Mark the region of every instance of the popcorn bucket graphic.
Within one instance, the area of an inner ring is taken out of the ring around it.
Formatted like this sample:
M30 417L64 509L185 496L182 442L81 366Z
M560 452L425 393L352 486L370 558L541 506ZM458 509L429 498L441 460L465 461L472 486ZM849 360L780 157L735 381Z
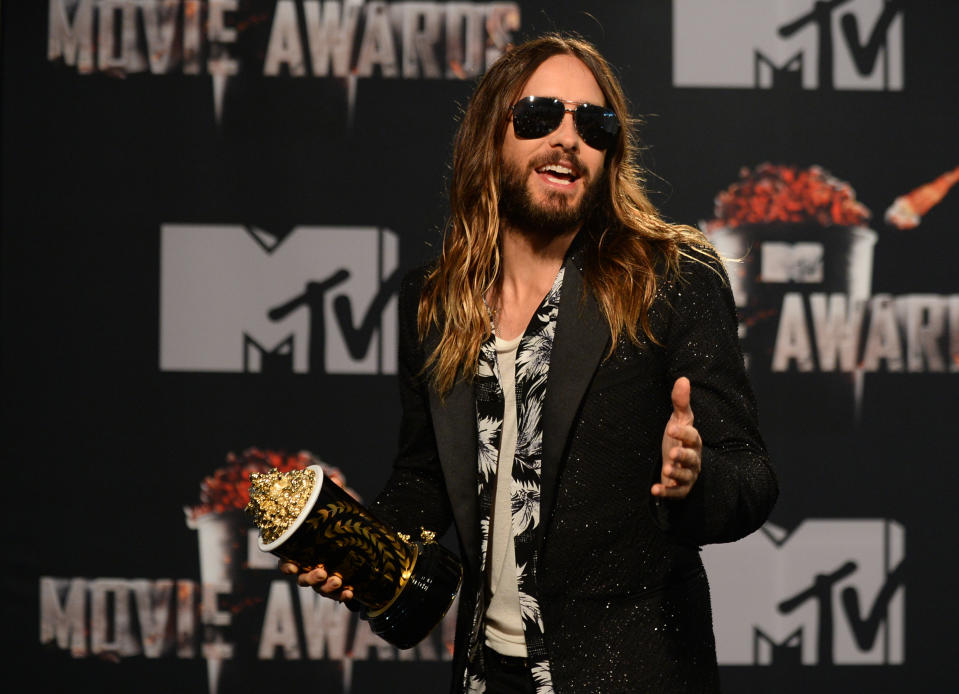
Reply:
M201 504L186 509L188 527L197 531L201 592L202 654L207 659L207 675L210 694L231 691L248 691L254 683L263 680L266 685L274 675L268 664L260 661L257 654L266 600L272 580L279 578L276 558L260 551L257 545L257 532L250 527L249 518L243 510L249 501L250 474L275 469L294 470L313 465L321 466L329 476L345 484L341 472L305 452L291 455L251 448L238 455L228 454L226 464L204 479L201 485Z
M874 249L878 234L864 224L870 213L853 199L852 189L815 167L805 171L763 164L754 171L743 171L740 181L717 198L717 219L708 226L708 237L724 258L740 318L740 338L764 422L813 425L822 430L848 428L849 421L859 415L864 375L859 365L860 329L871 291Z
M786 405L794 419L796 396L800 402L814 398L816 407L805 408L815 419L845 427L858 409L857 403L862 396L862 374L858 366L858 330L862 322L851 318L864 312L871 291L873 255L877 233L865 227L824 227L813 224L750 224L731 229L714 229L709 238L726 261L726 268L742 323L739 331L754 389L764 412L775 411ZM821 316L828 315L831 294L845 295L844 328L824 325ZM808 340L808 350L797 344L789 326L783 326L784 313L791 308L793 317L801 315L803 324L795 330ZM850 341L848 346L834 344L837 339ZM824 344L825 330L829 333L828 346Z

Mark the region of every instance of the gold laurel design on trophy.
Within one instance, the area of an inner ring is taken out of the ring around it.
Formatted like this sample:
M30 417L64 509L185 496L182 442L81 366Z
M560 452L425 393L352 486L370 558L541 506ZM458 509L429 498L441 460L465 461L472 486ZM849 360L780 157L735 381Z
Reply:
M358 573L364 570L393 587L392 595L385 596L370 607L380 611L384 610L392 604L405 586L411 574L418 553L414 545L408 544L384 528L357 504L342 500L326 503L304 522L317 532L317 539L323 544L327 544L339 551L345 553L344 560L349 566L349 573Z
M419 547L415 544L410 544L414 554L410 569L409 571L404 571L401 579L401 584L400 588L389 602L381 608L368 614L368 618L374 618L382 614L395 602L409 578L412 572L412 568L415 564L419 553ZM434 544L436 541L436 532L420 527L420 540L425 545ZM405 543L410 543L410 536L403 533L397 532L396 535Z

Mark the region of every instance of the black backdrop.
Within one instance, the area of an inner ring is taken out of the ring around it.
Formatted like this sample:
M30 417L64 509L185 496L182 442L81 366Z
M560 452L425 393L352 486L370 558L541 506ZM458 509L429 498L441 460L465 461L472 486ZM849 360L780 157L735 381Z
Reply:
M433 655L371 648L348 631L346 657L308 651L302 618L296 612L298 654L280 647L258 656L264 597L278 574L252 568L253 618L235 608L230 625L203 623L197 532L186 525L183 508L199 503L200 481L249 447L281 452L309 451L341 470L362 497L372 498L387 474L396 438L398 401L390 365L394 302L369 313L374 331L366 361L343 349L347 332L329 291L325 305L326 362L291 368L281 349L270 357L241 337L268 305L245 308L241 297L277 291L275 275L289 274L294 288L345 263L354 279L342 286L357 325L391 270L412 268L432 255L446 211L444 185L457 112L472 91L473 79L389 77L381 65L369 78L306 74L263 74L280 10L274 1L221 3L238 38L226 47L239 63L217 108L206 41L198 74L186 74L175 52L165 73L93 63L92 72L79 71L66 34L95 47L109 40L51 20L69 1L3 3L2 355L6 529L3 618L8 677L22 670L42 691L78 687L107 691L211 691L203 643L224 639L236 643L236 657L222 663L219 691L242 691L271 682L336 691L443 691L449 670L438 635ZM776 29L817 6L825 15L837 56L855 53L841 27L855 17L862 45L885 5L881 0L698 3L725 20L708 27L716 40L692 43L676 17L695 23L696 2L419 3L443 18L465 6L508 13L479 27L506 31L513 41L549 29L575 30L593 40L618 69L641 125L651 195L669 218L696 225L714 216L714 197L737 179L740 168L771 162L803 169L819 165L854 187L877 238L868 274L866 322L896 316L886 331L864 326L860 338L886 355L860 375L801 371L798 359L776 374L758 356L750 363L760 393L761 421L783 488L766 540L744 540L777 548L764 573L739 580L719 547L706 552L714 587L724 690L734 692L953 690L957 686L953 549L958 538L952 495L959 489L952 442L959 370L959 191L947 192L914 229L897 229L882 218L893 200L958 167L959 4L928 1L888 6L893 22L877 33L878 59L856 74L837 59L836 75L894 75L884 86L814 82L825 48L810 24L801 44L775 38ZM805 88L771 88L727 71L712 85L678 75L677 62L725 65L720 55L755 31L758 45L782 41L777 66L802 51ZM859 570L829 593L829 623L822 608L788 619L781 603L841 563L815 557L858 557ZM256 249L253 228L279 246L306 239L296 258L261 252L265 265L247 259L242 248ZM293 323L295 364L324 334ZM228 331L219 319L247 310L228 351L209 346ZM748 662L723 656L724 634L747 637ZM159 622L156 650L145 644L144 603ZM194 2L172 2L178 42ZM192 631L173 618L178 599L196 622ZM457 57L442 40L433 45L442 67ZM859 416L848 406L856 377L863 386ZM361 30L375 28L376 3L366 3ZM766 607L752 604L759 584L773 596ZM722 625L759 609L759 623ZM787 539L806 522L803 550ZM123 13L136 3L116 2L116 37ZM138 14L136 50L143 54L143 16ZM215 325L209 334L191 338L188 327ZM208 31L209 6L199 2L202 32ZM823 651L824 623L835 639L831 652ZM382 3L401 16L414 3ZM174 595L163 591L162 578L180 581ZM297 26L305 26L305 2L296 2ZM858 614L841 595L859 596ZM213 356L205 367L191 350ZM205 243L217 229L227 241ZM215 285L217 300L200 298Z

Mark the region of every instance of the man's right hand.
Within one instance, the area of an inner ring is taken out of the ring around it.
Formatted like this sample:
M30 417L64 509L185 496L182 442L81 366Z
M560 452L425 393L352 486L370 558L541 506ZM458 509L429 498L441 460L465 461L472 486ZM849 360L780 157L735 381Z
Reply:
M279 567L281 572L287 575L296 575L298 585L302 587L310 587L323 596L342 602L353 599L353 591L351 586L343 586L341 577L337 574L328 575L324 567L320 565L309 571L304 571L294 563L281 561Z

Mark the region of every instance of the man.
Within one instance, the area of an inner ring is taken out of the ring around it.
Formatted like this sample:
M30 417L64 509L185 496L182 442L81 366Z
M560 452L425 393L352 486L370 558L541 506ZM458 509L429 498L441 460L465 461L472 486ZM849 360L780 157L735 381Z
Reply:
M622 89L596 48L576 38L550 34L515 47L490 68L477 87L457 134L451 185L451 215L440 260L406 279L400 297L400 374L403 415L399 453L391 479L372 507L378 517L415 536L423 528L440 532L455 524L464 564L454 660L453 692L717 692L718 677L706 579L698 553L700 544L736 540L763 524L779 491L756 425L755 407L739 350L733 301L722 266L698 230L664 222L642 192ZM349 600L353 592L321 567L299 576L299 582L334 598Z

